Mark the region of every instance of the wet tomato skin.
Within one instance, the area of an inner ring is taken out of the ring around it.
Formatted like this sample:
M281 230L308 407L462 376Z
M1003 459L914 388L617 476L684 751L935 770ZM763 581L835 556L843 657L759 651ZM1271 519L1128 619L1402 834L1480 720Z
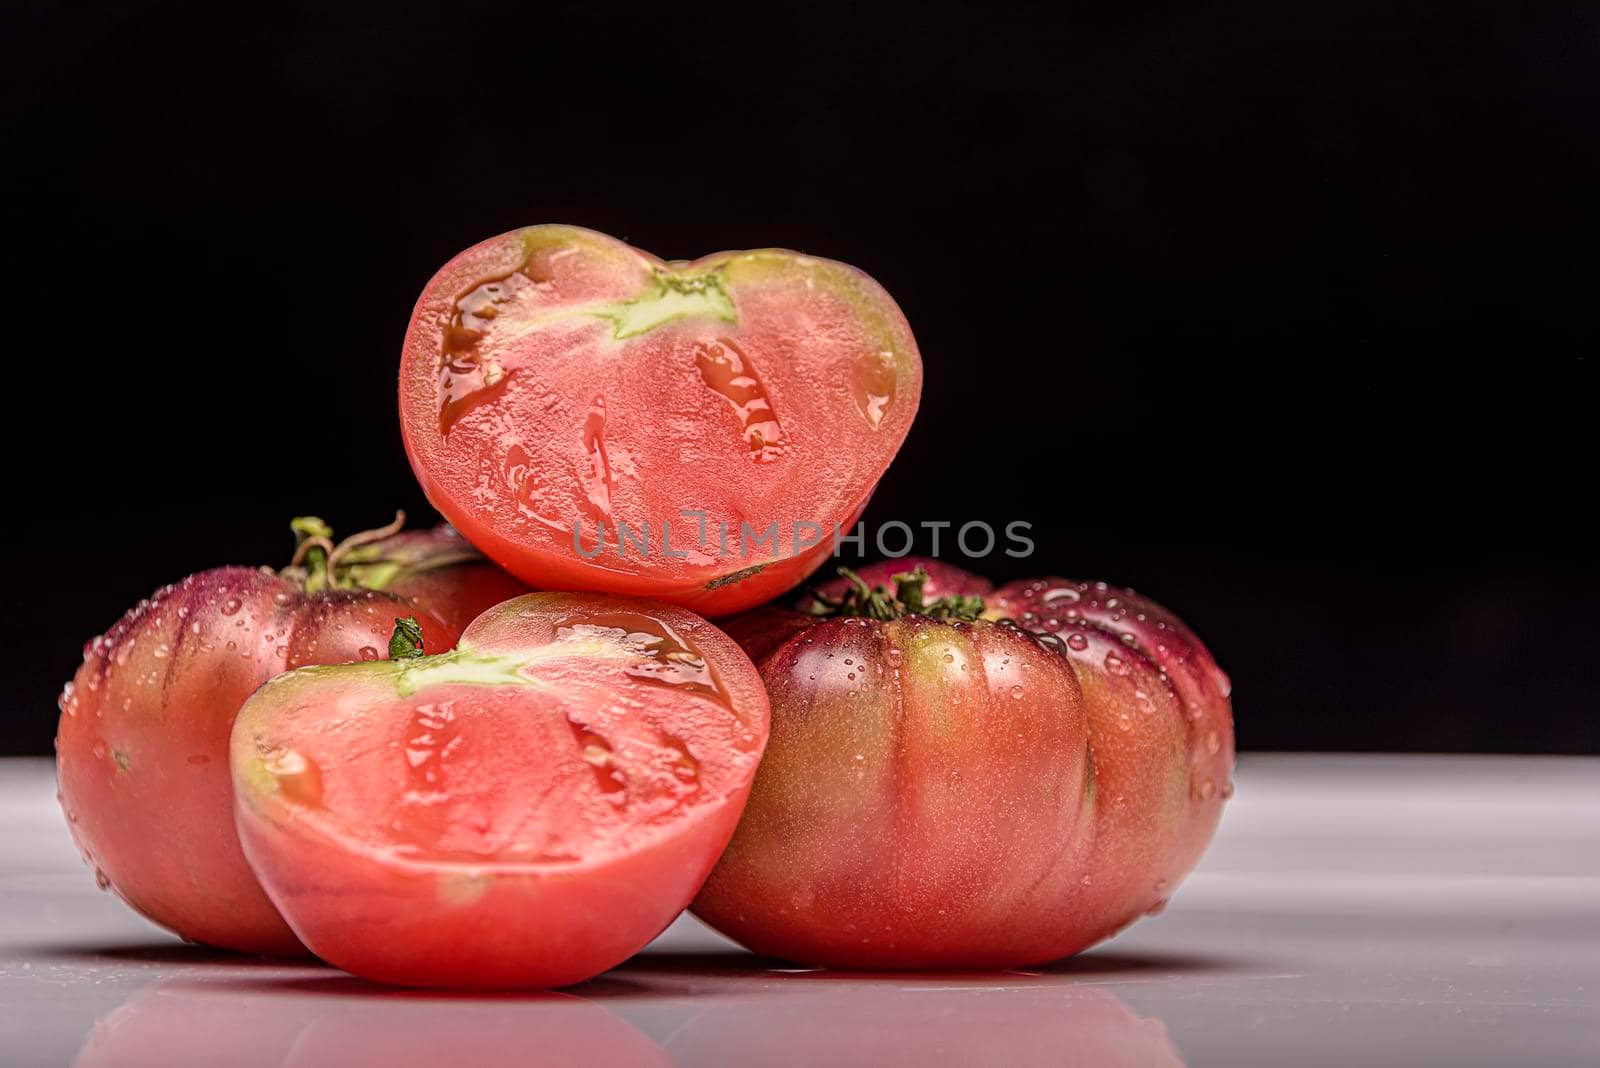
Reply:
M1062 856L1084 848L1085 728L1083 701L1072 669L1061 657L1016 631L985 621L950 624L912 615L898 620L830 619L805 628L760 662L774 711L772 734L743 823L694 907L698 916L756 952L829 966L894 968L1003 966L1034 957L1038 930L1029 917L1064 891Z
M1059 639L1090 699L1091 732L1101 778L1126 798L1123 807L1105 819L1095 865L1106 871L1120 870L1126 880L1140 866L1122 861L1143 851L1151 857L1146 873L1155 872L1154 887L1142 893L1150 909L1159 909L1179 880L1195 866L1216 829L1224 802L1231 797L1235 749L1230 680L1195 633L1171 611L1131 589L1052 577L1019 581L999 588L988 600L989 614L1013 618L1023 627ZM1173 843L1157 857L1156 841L1169 838ZM1136 915L1108 928L1107 936Z
M104 889L112 889L146 917L192 941L245 952L283 954L305 952L266 898L244 860L234 831L226 744L235 712L253 690L281 671L304 665L384 658L396 615L417 614L428 647L443 649L454 643L456 633L408 600L372 590L331 590L307 596L297 584L264 570L226 566L193 575L137 604L109 632L85 645L84 662L63 693L56 746L60 798L73 838Z
M290 925L316 955L363 978L402 985L456 988L555 987L582 981L631 956L686 907L735 829L767 732L767 700L754 667L733 641L698 616L663 603L604 595L529 594L491 609L465 631L454 653L413 661L309 669L277 677L248 700L234 726L231 753L239 834L255 871Z
M1231 788L1232 733L1227 681L1189 629L1152 601L1113 587L1054 579L1034 580L989 591L978 577L945 573L942 592L987 593L984 618L971 623L937 622L913 615L891 621L815 619L776 609L758 610L727 622L728 631L753 653L772 697L773 734L745 816L729 848L694 904L696 915L756 951L814 964L858 968L1009 967L1055 959L1083 949L1161 906L1207 844ZM906 568L899 560L861 576L875 584ZM931 665L910 655L920 641L939 653Z

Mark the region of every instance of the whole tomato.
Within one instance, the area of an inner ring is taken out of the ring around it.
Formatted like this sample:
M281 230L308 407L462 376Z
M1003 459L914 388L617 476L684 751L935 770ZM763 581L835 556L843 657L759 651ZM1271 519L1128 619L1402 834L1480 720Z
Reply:
M1167 611L1128 590L1058 579L1030 580L991 591L984 579L929 561L897 561L819 591L805 612L765 608L724 624L758 664L771 699L771 736L747 808L732 842L692 907L703 920L757 952L826 966L880 968L1013 967L1078 952L1162 905L1208 843L1232 786L1233 740L1228 681L1194 634Z
M142 601L105 634L85 644L83 664L61 694L56 745L60 798L72 835L103 888L114 890L143 915L192 941L248 952L304 952L245 864L234 827L227 743L235 714L246 698L267 679L298 666L385 658L396 616L416 616L429 651L452 648L465 618L521 590L520 585L475 554L451 531L398 534L400 516L392 527L353 536L335 547L320 519L295 520L301 542L292 564L281 571L228 566L194 574Z

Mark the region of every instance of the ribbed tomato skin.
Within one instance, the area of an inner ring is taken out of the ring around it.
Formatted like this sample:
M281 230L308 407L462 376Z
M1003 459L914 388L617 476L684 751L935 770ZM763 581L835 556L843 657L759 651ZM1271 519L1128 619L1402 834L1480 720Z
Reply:
M397 615L418 615L427 647L449 649L458 634L406 599L370 590L340 590L308 595L292 582L255 568L227 567L195 574L135 605L110 631L86 644L83 663L63 693L56 745L60 799L74 840L99 881L150 919L192 941L243 952L282 954L305 952L264 894L242 855L233 824L226 744L235 714L248 696L271 677L298 666L384 658Z
M773 734L743 822L693 906L700 918L754 950L811 964L856 968L1009 967L1055 959L1082 950L1163 904L1209 842L1231 787L1233 744L1229 684L1197 637L1175 617L1146 598L1110 586L1044 578L989 592L984 620L951 624L913 616L891 621L813 618L768 608L726 624L757 661L772 700ZM946 568L929 584L943 592L985 593L984 580ZM874 585L909 567L892 561L862 575Z

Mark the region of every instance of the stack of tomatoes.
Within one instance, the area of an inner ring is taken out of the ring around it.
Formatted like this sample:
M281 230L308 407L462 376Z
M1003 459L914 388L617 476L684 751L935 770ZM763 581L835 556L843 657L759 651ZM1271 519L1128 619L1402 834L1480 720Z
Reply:
M400 984L472 987L555 986L582 981L634 954L685 907L752 950L816 965L882 968L1011 967L1069 955L1160 907L1206 846L1231 788L1233 741L1228 682L1196 636L1168 611L1129 590L1047 577L1000 587L934 560L895 560L836 578L783 605L855 522L911 427L922 382L917 344L894 301L865 274L837 262L771 249L665 262L591 230L542 225L489 240L455 257L429 284L414 310L402 357L400 403L405 445L424 491L452 526L407 534L396 524L337 542L320 520L296 520L297 550L285 569L216 568L164 588L86 646L84 664L63 693L58 755L61 798L74 837L100 881L150 918L195 941L253 953L312 953L359 976Z

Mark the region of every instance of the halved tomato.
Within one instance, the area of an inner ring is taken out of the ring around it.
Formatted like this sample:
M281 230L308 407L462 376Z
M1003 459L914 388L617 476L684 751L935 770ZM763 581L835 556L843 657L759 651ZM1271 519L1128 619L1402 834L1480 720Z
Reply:
M767 734L768 702L755 668L729 637L690 612L660 603L611 596L540 593L515 599L487 611L467 629L455 651L436 656L300 670L277 677L246 702L233 728L231 760L239 835L255 873L292 929L319 957L366 978L407 985L462 987L560 986L584 980L630 956L664 928L692 898L722 851L742 811Z
M459 254L430 281L412 314L399 379L402 426L413 468L432 503L478 547L510 571L538 588L591 589L656 597L714 616L752 607L799 584L830 552L835 525L852 524L908 432L920 395L921 365L913 335L895 303L873 279L845 264L780 249L719 253L696 260L667 262L599 233L567 226L537 226L490 239Z

